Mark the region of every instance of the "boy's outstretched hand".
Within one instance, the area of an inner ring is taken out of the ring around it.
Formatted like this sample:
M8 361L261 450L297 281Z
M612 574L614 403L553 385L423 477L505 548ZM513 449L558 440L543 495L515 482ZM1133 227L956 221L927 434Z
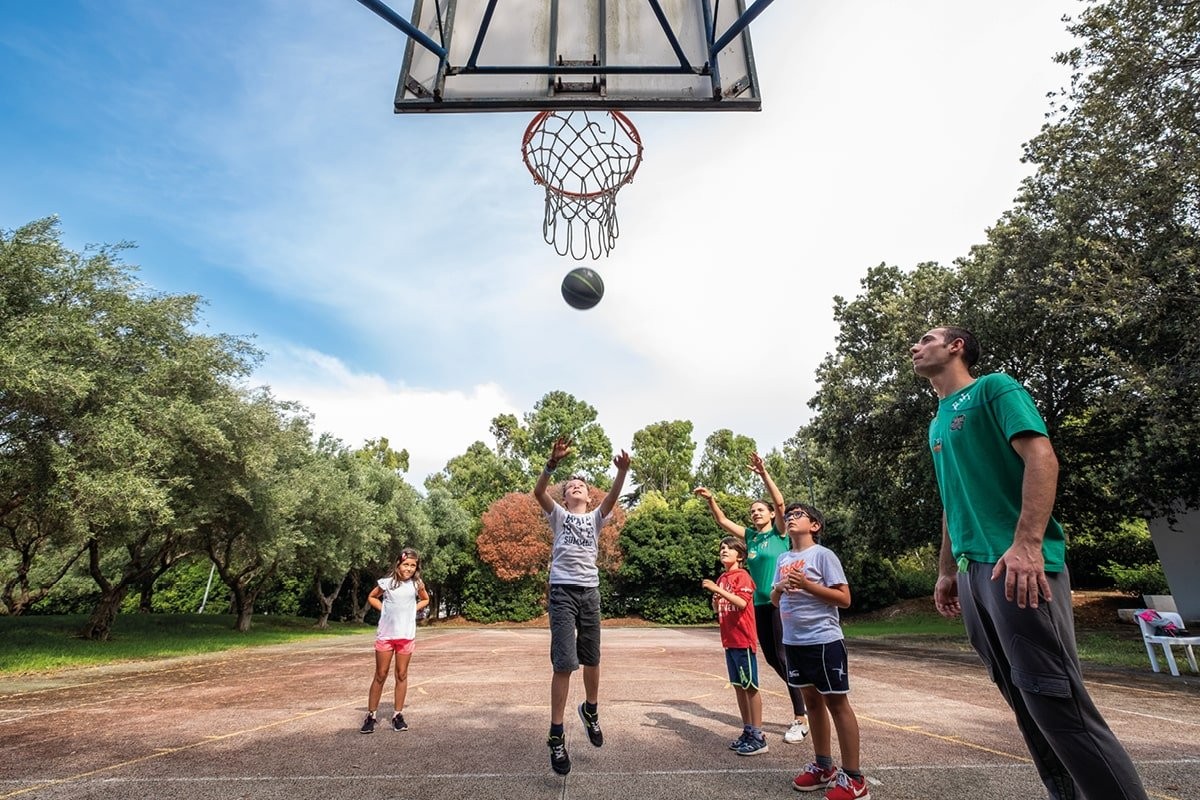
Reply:
M567 437L558 437L555 441L552 447L552 451L551 458L556 462L569 455L571 440Z
M629 454L624 450L622 450L614 457L613 462L618 470L625 471L629 468L631 461Z

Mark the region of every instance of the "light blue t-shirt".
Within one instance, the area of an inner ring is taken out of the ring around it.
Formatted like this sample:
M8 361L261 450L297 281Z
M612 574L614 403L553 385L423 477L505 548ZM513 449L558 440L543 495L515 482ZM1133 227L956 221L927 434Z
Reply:
M782 639L786 645L809 645L826 644L843 639L838 608L806 591L793 590L782 592L779 607L783 630ZM818 543L800 551L787 551L778 557L773 584L779 584L790 571L803 570L809 581L825 586L834 586L848 583L840 561L834 552Z
M585 587L599 587L599 575L597 564L599 545L599 532L606 520L598 508L584 514L572 514L559 504L555 503L553 509L546 514L553 534L549 578L550 584L564 584Z

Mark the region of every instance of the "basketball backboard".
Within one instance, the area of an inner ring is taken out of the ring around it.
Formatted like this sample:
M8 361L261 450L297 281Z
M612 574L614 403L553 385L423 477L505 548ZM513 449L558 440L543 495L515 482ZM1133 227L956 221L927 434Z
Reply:
M395 112L477 112L530 110L760 110L761 102L748 26L773 0L684 0L412 0L411 15L406 18L379 0L358 1L407 35L407 41L394 104Z

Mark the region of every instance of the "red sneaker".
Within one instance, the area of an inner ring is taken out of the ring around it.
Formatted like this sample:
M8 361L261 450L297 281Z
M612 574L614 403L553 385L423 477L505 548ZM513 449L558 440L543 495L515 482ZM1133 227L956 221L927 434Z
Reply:
M813 791L825 789L834 783L840 771L835 767L830 767L827 771L815 763L810 763L805 769L793 779L792 788L801 791Z
M825 792L825 800L869 800L870 796L869 790L864 777L852 778L842 770L838 770L835 783Z

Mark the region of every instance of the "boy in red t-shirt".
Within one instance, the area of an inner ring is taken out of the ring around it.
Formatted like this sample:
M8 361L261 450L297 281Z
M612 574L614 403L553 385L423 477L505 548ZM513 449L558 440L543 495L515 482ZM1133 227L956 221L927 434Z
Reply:
M747 555L746 544L741 540L731 536L721 539L719 557L724 569L716 582L706 579L702 583L703 588L713 593L713 606L718 615L722 645L725 649L729 681L734 687L744 728L741 736L728 746L740 756L749 756L768 752L762 727L762 707L758 689L758 675L756 655L756 628L753 601L755 585L744 565Z

